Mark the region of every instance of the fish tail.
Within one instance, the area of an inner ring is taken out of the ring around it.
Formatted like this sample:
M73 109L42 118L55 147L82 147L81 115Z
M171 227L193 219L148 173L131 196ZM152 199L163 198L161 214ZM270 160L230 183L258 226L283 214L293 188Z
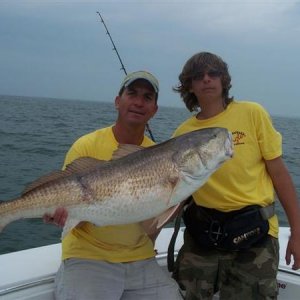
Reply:
M1 219L0 222L0 232L2 232L9 222L5 222L5 220Z
M29 201L24 201L23 197L8 201L1 201L0 204L0 232L10 223L19 219L33 217L37 217L39 216L34 213L36 212L29 207L33 204Z
M8 212L11 208L11 203L6 201L0 201L0 232L4 231L3 230L8 224L14 220L14 214L7 214L7 210Z

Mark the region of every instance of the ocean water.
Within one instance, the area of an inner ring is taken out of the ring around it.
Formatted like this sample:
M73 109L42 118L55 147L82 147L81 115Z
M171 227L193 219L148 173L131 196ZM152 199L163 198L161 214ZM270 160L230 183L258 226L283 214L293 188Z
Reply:
M112 103L57 99L10 96L0 96L0 201L16 198L30 182L51 171L61 168L66 152L74 141L83 134L113 123L116 117L116 112ZM28 219L14 222L7 226L0 236L0 254L59 242L61 230L54 225L44 224L41 219ZM274 126L283 134L283 142L284 158L294 182L299 196L300 194L300 157L299 153L300 147L300 119L295 118L273 117ZM161 142L169 138L177 126L190 115L184 108L160 107L157 114L150 124L151 129L156 141ZM278 202L276 208L282 226L288 225L287 220Z

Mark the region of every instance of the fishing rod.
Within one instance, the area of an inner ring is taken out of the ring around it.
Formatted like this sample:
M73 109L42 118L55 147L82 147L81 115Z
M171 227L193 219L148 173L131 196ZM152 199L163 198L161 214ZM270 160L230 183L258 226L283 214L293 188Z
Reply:
M113 48L112 50L116 52L118 58L121 65L120 71L121 70L123 70L126 76L127 74L127 72L120 56L114 42L108 29L104 21L104 20L101 15L100 12L97 11L96 13L98 14L101 20L101 21L105 28L106 32L107 36L108 35L111 42L113 46ZM155 140L149 125L150 124L146 123L146 129L148 132L152 140L155 142Z
M119 61L121 65L121 69L119 70L123 70L126 76L127 74L125 67L119 54L112 38L104 21L104 20L101 15L100 12L97 12L97 13L99 16L106 30L106 34L108 35L113 46L113 51L115 51L119 60Z

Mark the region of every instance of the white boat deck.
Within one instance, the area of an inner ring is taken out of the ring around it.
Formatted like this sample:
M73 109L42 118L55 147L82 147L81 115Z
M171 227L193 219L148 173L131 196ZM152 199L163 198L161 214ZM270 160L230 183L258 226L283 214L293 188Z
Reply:
M27 300L53 300L54 277L60 263L61 249L60 243L47 246L20 251L2 255L0 255L0 299L6 300L10 299ZM280 228L280 271L278 275L278 283L280 292L279 299L290 300L294 300L299 299L300 291L300 271L295 271L285 264L285 251L289 233L289 228ZM158 237L155 247L158 251L157 259L160 265L166 269L167 248L173 231L173 228L165 228ZM182 243L182 231L178 236L175 247L176 251L179 249Z

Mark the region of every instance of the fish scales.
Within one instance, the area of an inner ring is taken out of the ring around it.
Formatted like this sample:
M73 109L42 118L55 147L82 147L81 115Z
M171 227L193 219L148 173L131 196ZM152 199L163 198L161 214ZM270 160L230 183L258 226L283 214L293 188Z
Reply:
M40 179L26 190L25 194L16 200L0 203L0 232L8 223L21 218L42 217L45 213L53 213L57 207L65 207L68 212L68 218L64 230L64 235L80 221L89 221L98 226L124 224L142 221L158 215L184 200L196 190L203 185L211 174L233 155L233 148L231 135L226 128L209 128L194 131L172 139L157 145L133 152L125 156L108 162L104 162L89 158L81 158L75 161L63 171L53 175L48 175Z
M122 216L122 212L125 211L129 214L134 214L137 218L141 213L144 214L143 210L150 201L152 205L148 205L149 217L157 210L161 209L160 203L165 204L160 200L170 198L173 187L173 181L169 179L175 175L176 171L175 165L170 158L168 160L165 152L145 156L142 151L140 161L137 152L134 156L141 163L133 164L132 158L124 159L121 164L109 164L95 173L90 174L85 180L86 184L94 194L94 202L101 198L103 209L98 213L95 208L94 214L102 214L102 223L109 222L113 216L115 222L121 224L127 221ZM99 184L99 177L105 178L103 183ZM116 172L115 169L122 170L122 172ZM89 213L93 214L92 207ZM155 199L159 201L155 205ZM159 205L153 208L151 206Z
M122 164L112 164L107 166L108 170L98 169L99 174L91 174L92 178L91 179L87 178L87 183L97 195L101 195L105 194L102 188L107 188L107 185L111 187L111 194L118 195L131 195L133 199L142 195L144 191L149 190L158 185L167 185L171 173L173 177L176 172L178 172L173 162L164 154L156 153L153 155L149 155L145 156L143 150L139 156L136 152L135 159L141 163L134 163L131 158L122 161ZM102 185L99 185L98 178L101 177L106 178ZM123 170L120 172L115 172L115 169ZM163 177L165 180L161 181Z
M64 180L63 182L59 182L55 183L51 186L39 188L30 193L25 194L23 197L10 201L6 202L2 202L0 205L0 219L1 217L0 225L4 220L1 218L9 217L10 222L22 218L34 218L43 216L45 212L53 212L57 207L61 205L61 199L67 199L72 200L68 204L72 203L77 203L79 202L78 198L81 198L82 193L80 191L80 187L72 180Z

